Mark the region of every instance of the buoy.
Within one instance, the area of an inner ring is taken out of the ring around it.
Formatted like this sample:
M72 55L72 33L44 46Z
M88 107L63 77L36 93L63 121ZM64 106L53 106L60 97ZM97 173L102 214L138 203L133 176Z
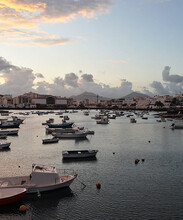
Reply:
M116 152L113 152L113 156L115 153Z
M99 183L96 184L97 189L100 189L101 188L101 184Z
M18 167L20 168L20 164Z
M149 140L148 142L150 143L152 141Z
M21 205L19 208L19 211L22 212L26 212L27 208L25 205Z
M137 163L141 160L138 159L135 159L135 164L139 164Z
M144 158L141 159L143 163L145 160Z

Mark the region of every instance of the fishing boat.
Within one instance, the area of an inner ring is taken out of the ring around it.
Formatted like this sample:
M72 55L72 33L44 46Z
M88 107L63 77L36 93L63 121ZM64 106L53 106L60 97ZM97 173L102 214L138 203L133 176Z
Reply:
M14 203L18 201L19 201L24 198L25 195L27 190L24 188L1 188L0 191L0 205L6 205Z
M18 131L20 130L12 130L6 129L8 130L0 130L0 135L4 135L11 136L18 135Z
M10 147L11 143L12 142L6 142L4 143L0 143L0 150L8 149Z
M48 124L48 127L51 128L71 128L72 127L74 123L72 122L70 122L66 123L68 122L64 122L60 124Z
M78 131L80 130L76 131L73 133L59 133L53 132L52 134L54 137L61 138L71 139L76 138L87 138L85 137L89 134L88 133L84 131Z
M44 144L54 143L58 143L59 139L60 138L52 137L54 138L47 139L43 139L42 142Z
M130 118L130 122L132 123L136 123L137 122L135 118Z
M107 118L102 118L98 121L95 122L98 124L108 124L109 123L109 119Z
M98 151L99 150L74 150L70 151L62 151L63 160L64 159L72 159L81 158L79 159L83 158L86 158L95 157Z
M169 127L172 129L183 129L183 123L182 125L178 124L180 125L175 125L174 123Z
M63 170L63 174L59 174L56 169L56 167L43 165L33 164L32 167L32 171L30 175L26 176L22 176L8 177L0 178L0 192L2 188L3 189L9 189L14 188L12 189L19 188L24 188L28 191L25 193L29 194L41 192L46 192L50 191L67 187L71 186L70 185L77 176L77 174L72 170L65 169ZM67 174L70 172L72 174Z
M21 124L19 121L15 121L11 120L13 121L9 121L6 119L1 119L0 122L0 128L19 128L20 123Z

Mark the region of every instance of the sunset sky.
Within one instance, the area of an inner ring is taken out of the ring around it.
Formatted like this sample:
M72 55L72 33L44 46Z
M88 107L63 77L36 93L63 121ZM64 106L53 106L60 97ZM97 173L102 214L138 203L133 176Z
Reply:
M92 92L106 97L119 98L134 91L138 91L152 96L157 94L161 95L183 93L183 45L182 41L183 37L183 0L0 0L0 94L11 94L15 96L31 91L43 94L66 96L77 95L85 91Z

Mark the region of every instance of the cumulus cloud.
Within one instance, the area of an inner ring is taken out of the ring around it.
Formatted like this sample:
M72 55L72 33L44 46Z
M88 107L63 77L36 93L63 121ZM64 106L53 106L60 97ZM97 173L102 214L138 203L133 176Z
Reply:
M82 81L89 82L93 82L93 75L91 74L84 74L80 77L82 77Z
M34 75L38 78L44 78L43 74L39 73L37 73Z
M183 82L183 76L175 75L170 75L170 67L169 66L165 66L165 67L162 73L163 79L163 80L168 82L179 83Z
M74 73L70 73L65 75L65 81L64 79L65 85L71 86L69 87L75 87L73 88L78 87L78 76Z
M165 95L169 94L169 91L160 83L162 82L154 81L149 85L154 89L155 93L155 94L160 95Z
M33 73L33 70L29 68L19 67L13 65L4 59L5 58L0 57L0 74L1 80L2 80L6 83L1 84L0 87L0 93L3 94L10 94L14 93L15 95L19 95L30 90L31 90L34 85L33 81L34 81L36 77L35 76Z
M38 26L42 23L46 23L67 22L71 20L75 19L79 16L90 18L95 17L103 13L107 13L112 5L114 0L50 0L2 0L0 3L0 34L0 43L10 43L18 45L27 44L27 43L34 45L34 44L42 46L51 46L61 44L69 43L74 41L67 38L59 36L55 36L50 34L43 35L40 31ZM31 30L30 32L27 30Z

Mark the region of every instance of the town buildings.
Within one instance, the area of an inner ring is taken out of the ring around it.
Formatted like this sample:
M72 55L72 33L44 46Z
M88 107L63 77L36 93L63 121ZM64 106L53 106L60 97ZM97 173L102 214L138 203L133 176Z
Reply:
M68 98L59 96L46 95L30 92L16 97L12 97L12 95L0 95L0 108L21 108L25 109L32 108L70 108L99 108L132 109L149 109L154 110L158 109L183 108L183 93L175 96L164 95L166 96L143 97L145 98L140 97L128 98L115 99L107 100L92 100L88 99L80 100L76 100L72 98Z

